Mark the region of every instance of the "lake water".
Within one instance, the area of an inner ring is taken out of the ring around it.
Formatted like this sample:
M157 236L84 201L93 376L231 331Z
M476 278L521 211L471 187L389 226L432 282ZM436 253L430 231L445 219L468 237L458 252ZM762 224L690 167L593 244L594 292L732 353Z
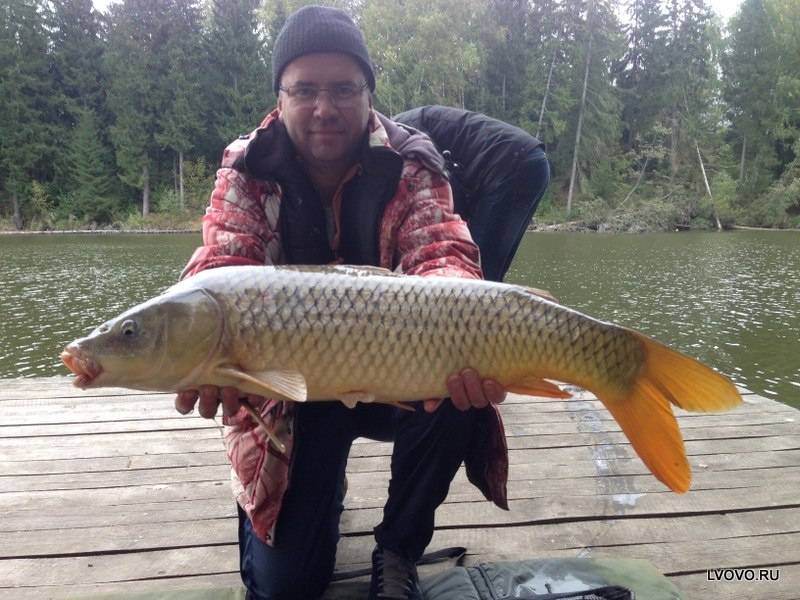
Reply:
M628 235L527 233L506 280L551 290L562 303L597 317L642 331L717 368L738 383L758 393L800 407L800 232L763 232L741 231L726 233L695 233ZM68 373L57 357L65 344L128 307L151 296L173 283L200 240L199 235L81 235L0 235L0 378L46 376Z

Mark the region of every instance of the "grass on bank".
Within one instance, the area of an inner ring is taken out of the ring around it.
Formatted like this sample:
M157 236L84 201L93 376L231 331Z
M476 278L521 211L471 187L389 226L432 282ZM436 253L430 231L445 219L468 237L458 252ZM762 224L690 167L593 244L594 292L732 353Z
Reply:
M715 230L717 217L724 229L740 226L781 229L800 229L800 177L775 184L755 204L740 201L734 181L724 174L714 181L715 194L713 201L704 193L684 186L644 184L634 194L610 186L596 191L588 190L575 197L573 210L567 214L564 191L550 186L532 221L532 228L615 233L633 233L696 230ZM143 218L138 209L114 199L70 196L54 201L43 186L33 183L23 217L24 231L199 231L212 181L207 173L189 180L183 207L173 188L160 188L153 195L150 214ZM16 231L14 220L8 216L0 216L0 231Z

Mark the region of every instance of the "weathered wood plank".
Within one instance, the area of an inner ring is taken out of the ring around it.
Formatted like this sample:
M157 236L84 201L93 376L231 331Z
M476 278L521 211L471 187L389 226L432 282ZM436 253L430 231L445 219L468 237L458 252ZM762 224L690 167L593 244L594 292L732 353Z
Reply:
M128 470L201 466L229 465L224 449L220 445L217 449L208 451L195 451L184 453L136 455L111 457L33 460L0 461L0 477L5 476L87 473Z

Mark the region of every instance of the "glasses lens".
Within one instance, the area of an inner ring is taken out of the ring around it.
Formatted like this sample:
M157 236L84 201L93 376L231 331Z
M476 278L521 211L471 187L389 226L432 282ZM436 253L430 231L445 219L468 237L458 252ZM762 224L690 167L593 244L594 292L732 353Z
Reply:
M313 85L301 84L291 86L287 88L281 88L295 104L304 106L314 104L322 92L327 93L330 99L335 105L344 107L352 105L356 103L361 92L366 87L366 83L361 85L349 82L345 83L337 84L330 88L321 88Z

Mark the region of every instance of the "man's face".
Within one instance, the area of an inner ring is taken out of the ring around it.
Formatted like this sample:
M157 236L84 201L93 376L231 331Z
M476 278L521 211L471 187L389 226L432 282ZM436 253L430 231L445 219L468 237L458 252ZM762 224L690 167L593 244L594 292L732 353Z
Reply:
M353 160L366 131L372 102L369 91L360 87L366 83L365 75L355 60L346 54L336 53L315 53L302 56L289 63L283 72L278 100L279 118L284 124L293 143L307 165L312 168L347 168ZM359 92L350 99L336 101L333 90L339 86L357 86ZM306 90L323 89L314 101L294 96L284 90L298 89L294 86L300 86Z

